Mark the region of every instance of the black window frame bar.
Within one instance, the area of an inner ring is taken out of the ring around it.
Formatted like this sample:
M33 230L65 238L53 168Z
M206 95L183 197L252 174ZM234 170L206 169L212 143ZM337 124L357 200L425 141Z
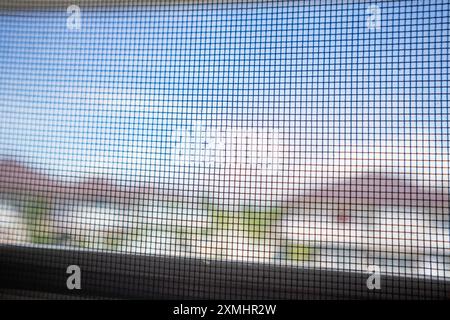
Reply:
M279 266L267 264L234 262L202 259L117 253L33 246L0 245L0 291L10 289L14 292L40 292L42 297L46 297L46 292L51 298L60 293L66 297L95 297L157 299L244 299L248 300L265 299L419 299L450 299L450 280L444 280L395 275L381 275L381 289L369 290L366 283L370 273L321 269L313 269L291 266ZM86 8L102 6L146 5L164 5L204 3L235 3L241 1L205 0L196 1L144 0L22 0L10 1L0 0L0 11L17 10L64 9L73 4ZM66 283L68 275L66 272L68 265L79 265L81 272L81 290L68 290ZM356 2L363 3L373 1L367 0L341 0L334 3ZM318 0L302 1L305 5L320 4ZM245 2L267 2L259 0L248 0ZM377 2L390 2L398 0L382 0Z
M368 290L367 283L370 273L327 270L272 265L266 264L233 262L164 256L156 256L103 252L81 251L74 249L40 248L5 245L0 247L0 288L16 289L63 294L81 297L93 297L148 299L214 299L225 300L234 299L253 300L364 299L450 299L450 281L388 275L381 275L381 289ZM79 265L81 272L81 290L69 290L66 285L68 274L66 273L68 265Z

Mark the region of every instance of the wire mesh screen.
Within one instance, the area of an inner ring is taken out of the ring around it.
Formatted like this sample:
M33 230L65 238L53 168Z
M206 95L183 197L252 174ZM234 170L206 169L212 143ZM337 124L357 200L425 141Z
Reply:
M180 288L177 276L194 259L207 263L232 262L257 271L269 267L277 271L267 280L279 281L304 272L340 271L348 275L367 274L368 281L355 289L357 293L377 289L385 276L440 280L443 284L450 280L449 171L449 6L447 1L398 1L286 2L206 1L118 2L100 5L88 2L55 6L51 2L39 1L28 7L2 4L0 20L0 248L60 249L75 258L81 254L123 254L123 261L108 265L112 272L123 274L140 267L145 275L168 274L167 281L157 283L156 291L177 288L186 296L196 296L198 289L194 284L208 277L223 280L215 282L218 290L233 276L225 266L212 268L210 273L193 273L189 287ZM152 259L181 258L184 263L163 263L150 268L136 257ZM314 279L303 278L295 283L284 282L286 291L301 285L305 290L318 286ZM37 261L52 263L50 256L30 252L21 258L24 265ZM339 287L340 277L319 286L322 291ZM248 298L244 290L225 297ZM269 295L270 287L258 297Z

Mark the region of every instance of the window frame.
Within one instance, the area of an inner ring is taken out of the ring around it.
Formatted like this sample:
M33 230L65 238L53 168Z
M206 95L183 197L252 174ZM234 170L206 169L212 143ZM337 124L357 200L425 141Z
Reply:
M162 256L141 255L105 252L98 252L37 247L23 247L3 244L0 248L0 288L27 290L70 295L76 297L90 297L149 299L214 299L227 300L231 299L260 300L335 299L450 299L450 281L446 281L387 275L381 275L381 289L368 290L367 283L370 273L337 271L272 265ZM66 271L69 265L79 265L81 272L81 290L68 290L66 284L68 275Z

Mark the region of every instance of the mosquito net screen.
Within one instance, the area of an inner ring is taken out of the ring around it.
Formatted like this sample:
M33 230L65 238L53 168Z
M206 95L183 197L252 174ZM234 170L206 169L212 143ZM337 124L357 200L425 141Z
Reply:
M449 172L449 6L446 1L346 1L332 2L310 1L139 1L82 1L76 4L61 1L1 2L0 23L0 252L27 248L16 267L10 263L3 273L39 262L50 266L54 258L46 250L71 256L76 269L78 256L89 254L92 267L111 256L124 257L109 265L110 271L125 275L141 266L142 276L167 274L166 280L154 283L152 290L162 292L169 287L184 296L195 296L200 289L194 284L214 278L217 291L233 276L236 291L225 293L225 298L250 297L226 265L240 265L247 271L275 270L268 280L285 282L282 290L313 289L321 272L338 272L333 281L319 283L323 292L340 286L339 271L349 275L365 274L368 281L354 288L356 294L378 289L384 277L437 280L445 284L450 279ZM192 272L189 287L181 287L178 276L192 261L202 261L210 272ZM289 282L290 276L314 272L316 279L305 277ZM268 287L257 296L268 297L274 288ZM102 276L83 280L87 286ZM154 258L163 263L147 265ZM448 290L440 286L429 290ZM139 286L139 278L130 285Z

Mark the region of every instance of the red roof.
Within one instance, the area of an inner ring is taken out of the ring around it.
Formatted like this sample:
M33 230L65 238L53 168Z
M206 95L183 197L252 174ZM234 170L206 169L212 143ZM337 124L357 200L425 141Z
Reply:
M450 203L449 192L448 188L427 188L420 186L419 181L381 173L372 173L351 178L328 181L320 185L312 185L308 187L304 187L306 193L302 196L299 196L290 201L290 204L301 203L335 203L345 205L386 205L407 206L430 207L441 207L448 208Z
M112 179L105 177L88 178L80 183L60 181L14 160L0 160L0 193L8 193L22 195L43 197L54 200L58 199L77 200L91 200L102 199L112 201L122 201L133 200L137 198L146 196L153 193L154 189L146 185L135 186L131 187L123 186L117 183Z

